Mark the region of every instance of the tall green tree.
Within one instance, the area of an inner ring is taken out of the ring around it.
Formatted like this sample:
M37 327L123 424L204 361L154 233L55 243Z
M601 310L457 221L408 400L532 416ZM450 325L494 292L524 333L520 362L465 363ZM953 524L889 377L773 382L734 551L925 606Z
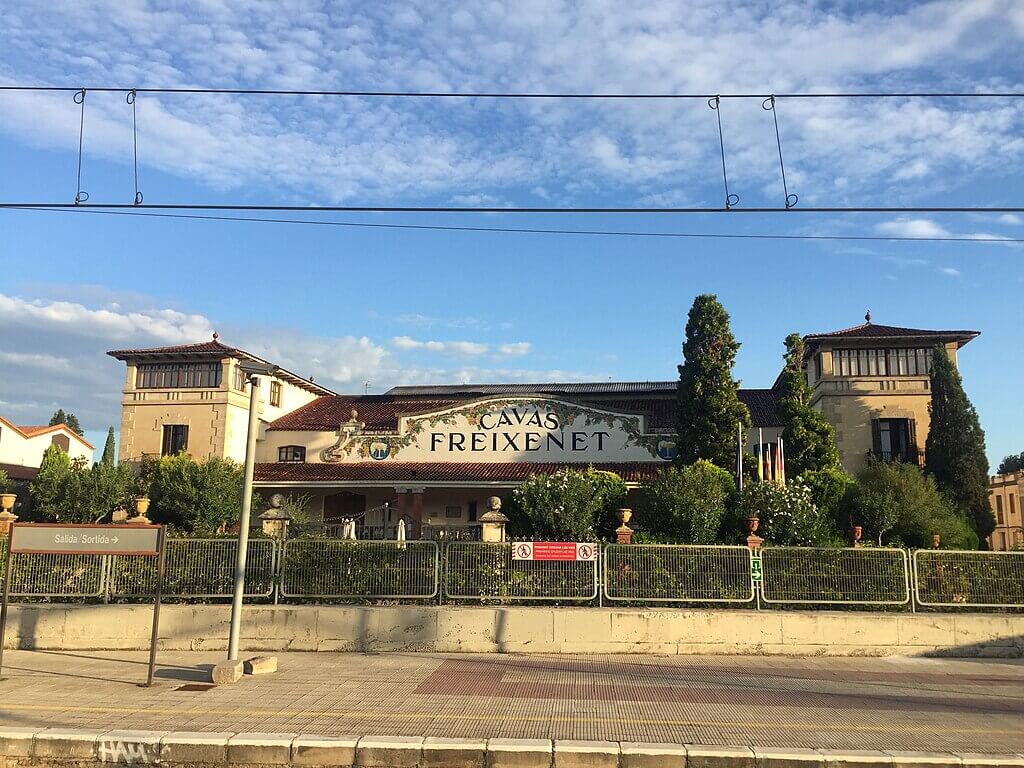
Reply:
M115 443L113 426L110 426L108 431L101 458L99 463L109 466L113 466L115 463Z
M32 502L33 514L43 520L60 520L65 483L72 470L71 461L67 453L56 445L50 445L44 452L38 473L30 484L30 495Z
M787 475L795 476L803 472L839 468L840 456L836 446L834 428L822 414L810 406L811 390L807 383L803 366L805 351L803 339L798 333L792 333L785 338L785 366L780 379L779 386L781 393L778 407L784 423L783 434Z
M1007 474L1024 470L1024 450L1021 453L1016 455L1012 454L1004 458L997 469L997 474Z
M676 430L678 435L678 463L686 466L702 458L730 471L734 468L738 425L750 426L749 409L738 399L738 382L733 379L732 370L739 344L732 335L728 314L715 295L705 294L696 297L689 312L683 349L684 363L678 366L679 376L675 407Z
M48 425L53 426L63 424L80 436L84 436L84 432L76 415L70 412L66 413L62 409L58 409L51 418Z
M937 485L959 514L967 520L982 541L995 529L995 519L988 500L988 463L985 451L985 439L976 411L964 391L961 378L944 346L938 345L933 353L930 380L932 398L930 406L931 422L926 443L926 472L935 479Z

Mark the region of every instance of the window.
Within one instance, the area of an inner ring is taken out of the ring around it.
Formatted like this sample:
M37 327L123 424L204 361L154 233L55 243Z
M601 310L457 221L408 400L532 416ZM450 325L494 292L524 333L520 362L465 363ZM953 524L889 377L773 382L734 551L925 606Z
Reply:
M51 444L57 446L66 453L68 453L70 449L70 440L67 435L57 434L51 438Z
M917 464L918 458L915 421L911 419L876 419L872 421L873 437L873 451L876 457L884 461L898 461Z
M171 456L187 450L188 438L188 425L163 425L163 431L161 456Z
M1016 514L1016 510L1015 497L1013 493L1007 493L1008 499L1009 513L1012 517Z
M899 348L895 349L838 349L833 352L834 361L833 366L834 376L911 376L926 375L930 373L932 350L925 348Z
M245 391L247 382L245 374L241 367L236 364L233 370L233 388L238 391Z
M460 519L462 516L462 506L446 506L445 511L445 517L451 519Z
M473 501L468 503L468 522L476 522L478 517L478 503L475 501Z
M141 388L216 388L220 386L221 378L221 365L218 361L210 363L187 363L145 364L138 366L136 387Z
M284 462L301 463L305 461L305 447L294 445L283 446L278 449L278 462Z
M269 397L270 405L274 407L279 407L281 403L281 395L282 387L280 382L276 381L272 381L270 385Z
M1005 524L1004 523L1003 500L1001 496L996 496L996 510L997 524L1001 525Z

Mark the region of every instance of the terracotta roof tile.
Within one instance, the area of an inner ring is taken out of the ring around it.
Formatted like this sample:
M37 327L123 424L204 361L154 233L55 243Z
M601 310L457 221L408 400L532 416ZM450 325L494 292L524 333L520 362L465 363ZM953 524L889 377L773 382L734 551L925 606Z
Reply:
M918 329L875 324L870 322L849 328L831 332L811 334L804 337L805 341L834 338L863 339L888 338L939 338L962 339L964 344L981 333L971 330L934 330Z
M455 462L421 463L388 461L376 462L350 463L308 463L302 464L280 463L260 463L255 465L255 481L262 483L285 482L389 482L408 481L431 482L520 482L535 474L551 474L567 465L560 463L461 463ZM627 482L639 482L652 476L661 468L669 465L665 462L625 462L621 463L598 463L591 465L596 469L616 472ZM584 470L587 465L575 465Z

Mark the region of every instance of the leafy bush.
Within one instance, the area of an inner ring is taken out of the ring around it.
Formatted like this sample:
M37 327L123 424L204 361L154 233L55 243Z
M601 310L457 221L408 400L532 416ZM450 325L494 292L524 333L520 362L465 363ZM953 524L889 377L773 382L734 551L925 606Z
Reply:
M700 460L683 467L667 467L643 487L638 506L639 524L660 540L696 544L709 544L717 541L722 519L726 511L726 504L733 492L733 479L730 473L705 460Z
M797 483L806 486L810 491L812 501L820 510L828 515L837 525L841 525L840 507L846 494L855 483L855 479L839 468L828 468L819 470L808 470L798 475L796 479Z
M865 537L881 543L888 543L916 548L930 548L932 533L939 533L942 538L942 546L952 548L978 548L978 540L967 521L956 514L950 504L937 489L934 479L924 474L917 466L898 462L882 462L872 461L858 476L856 485L850 488L841 504L842 518L845 526L862 525L865 530Z
M550 540L591 541L596 538L596 527L606 508L605 494L614 493L618 499L617 484L607 478L608 473L600 473L590 469L585 471L562 469L550 475L533 475L514 490L506 512L510 518L509 531L511 536Z
M596 527L598 532L602 535L610 537L620 524L618 510L624 506L628 492L625 483L620 476L613 472L608 471L596 470L591 467L586 470L586 474L593 480L595 490L602 501L602 506L598 516Z
M214 457L198 462L184 454L163 457L158 463L146 468L151 477L149 491L151 502L149 517L155 521L200 535L211 535L220 528L237 520L240 513L243 484L243 468L235 462Z
M746 485L740 499L739 509L745 517L757 517L761 520L758 532L769 544L781 546L813 546L818 547L841 546L841 540L829 516L814 504L810 489L806 486L796 482L782 487L766 482Z
M5 471L0 468L0 494L5 494L10 492L13 487L13 483L9 479Z
M130 509L134 492L134 476L127 465L97 464L89 468L83 461L72 462L67 453L56 446L51 446L45 451L39 472L30 486L34 518L72 523L89 523L107 520L117 508Z

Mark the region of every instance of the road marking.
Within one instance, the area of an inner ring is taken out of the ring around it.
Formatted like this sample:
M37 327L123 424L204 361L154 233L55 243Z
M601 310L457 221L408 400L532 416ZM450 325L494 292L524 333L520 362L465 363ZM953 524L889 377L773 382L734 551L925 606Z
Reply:
M305 716L313 718L327 717L380 720L384 717L418 720L435 720L439 715L435 712L395 712L391 713L333 710L267 710L235 708L186 709L109 707L103 706L36 705L4 704L4 710L29 711L58 711L64 713L122 714L143 715L226 715L242 717L260 716L274 718ZM705 727L710 726L761 729L767 724L754 721L639 719L621 717L525 716L516 714L516 721L574 723L584 719L589 723L623 725L651 725ZM817 722L772 722L770 727L775 728L845 732L934 733L934 725L926 724L921 727L892 725L881 726L848 724L840 725ZM508 713L500 712L492 714L473 715L457 714L442 716L453 722L502 722ZM987 735L1020 735L1020 729L966 728L958 726L957 733Z

